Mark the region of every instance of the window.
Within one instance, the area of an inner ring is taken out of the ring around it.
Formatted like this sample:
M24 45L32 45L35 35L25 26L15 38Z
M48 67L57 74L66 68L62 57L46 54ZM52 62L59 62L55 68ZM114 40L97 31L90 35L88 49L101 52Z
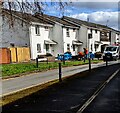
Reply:
M92 33L92 29L90 29L91 34Z
M10 43L11 48L12 47L15 47L15 44L14 43Z
M117 47L106 47L105 51L116 51Z
M97 30L95 30L95 33L97 33Z
M45 28L44 26L45 30L49 30L49 27L45 26Z
M46 44L46 50L48 53L49 49L49 44Z
M73 45L73 51L75 51L75 45Z
M96 52L97 50L99 46L100 45L96 44L94 46Z
M40 35L40 28L37 24L35 27L35 33L38 35Z
M91 43L91 51L93 51L93 45Z
M70 51L70 44L67 44L67 51Z
M74 32L77 30L74 28L73 31Z
M88 35L88 39L91 39L92 38L92 34L89 33Z
M37 44L37 53L41 53L41 44Z
M66 31L66 36L69 37L70 37L69 28L67 28Z

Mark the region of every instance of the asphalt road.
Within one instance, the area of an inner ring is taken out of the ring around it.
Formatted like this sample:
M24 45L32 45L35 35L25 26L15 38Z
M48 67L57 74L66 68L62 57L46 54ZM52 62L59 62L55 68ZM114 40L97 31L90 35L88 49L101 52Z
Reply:
M30 88L29 87L42 84L52 80L58 79L58 69L53 69L55 70L52 70L45 72L31 74L20 77L12 78L13 79L3 80L2 83L2 93L1 97L7 95L11 94L18 91L22 90L26 88ZM81 72L88 70L89 66L88 68L88 65L81 65L83 66L79 66L67 67L62 69L62 77L73 75L73 74ZM105 66L105 62L97 64L92 64L92 69L95 68L103 66ZM120 62L118 61L114 62L110 62L110 64L108 65L114 64Z
M15 102L3 107L3 113L75 113L88 99L104 81L118 69L120 68L120 63L118 64L113 65L106 67L107 66L97 68L93 70L91 71L93 72L85 72L76 74L76 78L75 76L70 79L66 80L61 83L54 86L49 87L49 88L38 92ZM85 76L81 77L81 74Z
M101 91L97 97L82 113L119 113L120 111L120 70L119 72L116 76L116 77L112 79L110 83L108 83L106 87L105 87L103 91Z

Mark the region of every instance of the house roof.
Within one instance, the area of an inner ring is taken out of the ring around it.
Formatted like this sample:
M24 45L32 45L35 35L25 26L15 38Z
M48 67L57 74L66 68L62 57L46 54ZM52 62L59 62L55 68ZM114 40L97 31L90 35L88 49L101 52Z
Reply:
M77 24L80 25L84 25L90 27L91 28L100 29L104 30L103 29L107 31L113 30L112 29L104 25L102 25L94 23L81 20L70 17L64 16L63 17L62 19L66 21L67 21L67 20Z
M11 10L11 11L7 9L3 9L2 12L3 15L11 15L18 18L23 20L29 23L29 22L33 22L45 24L55 24L50 22L49 22L45 20L38 18L37 18L33 15L29 13L25 13L17 11L15 11Z
M36 16L36 17L41 18L43 18L49 21L56 23L56 22L61 24L66 27L73 27L74 29L74 27L78 28L79 27L75 25L65 21L58 17L48 15L44 14L42 14L42 15L37 13Z

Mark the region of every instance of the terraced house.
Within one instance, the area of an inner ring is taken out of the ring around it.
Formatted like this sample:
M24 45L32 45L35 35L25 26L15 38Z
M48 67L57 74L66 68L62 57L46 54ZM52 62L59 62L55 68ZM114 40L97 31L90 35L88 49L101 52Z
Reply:
M79 27L71 23L65 21L57 17L45 15L37 15L38 18L43 18L44 16L44 19L50 21L50 22L54 22L56 24L53 27L52 35L52 39L57 42L57 43L54 49L54 56L57 56L59 54L64 54L66 52L72 52L70 53L74 56L77 55L80 50L81 47L82 49L82 45L83 43L79 38Z
M85 21L84 21L77 19L69 17L64 16L63 19L64 20L68 22L73 23L76 25L80 26L79 33L79 37L83 43L83 47L88 48L90 52L94 52L92 53L99 52L103 52L105 47L106 46L112 44L110 45L115 44L119 44L120 40L120 32L106 26L98 24Z
M3 25L2 26L2 43L1 48L18 47L29 47L30 49L30 59L36 59L36 57L38 57L42 55L46 55L48 53L56 57L60 54L64 54L66 52L71 52L73 56L77 55L79 51L83 51L83 48L88 48L89 52L94 52L92 53L99 52L103 52L104 49L106 45L113 44L119 44L120 42L120 32L103 25L93 23L69 17L64 16L61 18L56 17L43 14L38 14L38 13L33 15L16 11L12 11L12 16L11 18L10 11L6 9L3 9L2 14Z

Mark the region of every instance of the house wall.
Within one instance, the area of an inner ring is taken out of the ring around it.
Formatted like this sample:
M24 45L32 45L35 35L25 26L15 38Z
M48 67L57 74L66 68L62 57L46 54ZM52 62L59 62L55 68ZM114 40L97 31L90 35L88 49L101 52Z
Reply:
M111 34L111 40L110 44L112 45L116 43L116 32L112 31Z
M56 58L58 55L59 54L63 54L64 52L64 48L63 37L63 33L62 26L61 25L56 23L53 27L52 35L53 33L52 37L53 35L52 39L58 43L55 45L54 44L54 49L53 53Z
M15 45L13 46L30 46L29 37L29 25L23 21L19 19L12 17L13 19L13 23L11 23L10 19L9 19L10 17L3 16L2 19L3 23L2 21L2 38L1 36L2 40L2 45L0 45L0 47L11 47L11 43ZM11 24L13 24L13 27L10 25Z
M39 55L45 55L46 53L46 47L44 41L49 39L50 37L49 38L50 29L51 29L50 27L47 31L44 26L39 26L40 28L39 27L40 33L40 35L37 35L35 32L35 25L31 25L30 30L29 28L30 32L30 40L31 54L31 59L37 59L35 58ZM37 44L40 44L41 46L41 50L39 53L37 50Z
M78 39L84 43L79 47L79 51L83 51L83 48L88 48L88 38L87 33L88 35L87 31L87 27L83 26L81 26L79 30L79 38Z
M117 44L120 43L120 34L116 34L116 42Z
M89 43L89 45L88 48L90 52L96 53L95 52L100 52L101 51L101 44L98 44L97 47L95 47L95 44L96 44L95 41L99 41L100 42L100 31L98 29L96 34L96 31L94 29L92 29L92 38L91 39L90 38L88 43ZM88 29L88 33L91 33L90 29ZM96 49L95 49L96 48Z
M64 53L68 51L67 48L67 44L71 45L70 46L70 51L73 56L77 55L78 51L77 46L75 46L75 52L73 49L73 41L77 40L77 30L73 31L73 29L71 28L69 28L69 38L66 34L66 29L68 28L63 28L63 37L64 49Z

